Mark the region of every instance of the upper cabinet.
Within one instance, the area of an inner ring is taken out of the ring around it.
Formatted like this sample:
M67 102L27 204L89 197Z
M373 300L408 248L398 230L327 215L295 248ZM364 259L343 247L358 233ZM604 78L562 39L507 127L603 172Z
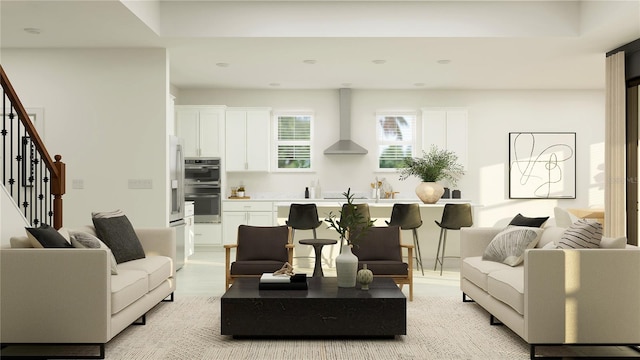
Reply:
M184 142L184 157L221 157L221 125L224 119L225 113L225 106L176 106L176 130L177 136L182 138Z
M226 147L225 155L226 171L231 172L250 171L265 172L269 171L269 154L270 124L271 110L268 108L227 108L225 119Z
M423 150L428 152L432 144L439 148L455 152L458 157L458 162L466 169L468 169L468 127L467 129L468 114L467 109L457 108L424 108L422 111L422 138Z

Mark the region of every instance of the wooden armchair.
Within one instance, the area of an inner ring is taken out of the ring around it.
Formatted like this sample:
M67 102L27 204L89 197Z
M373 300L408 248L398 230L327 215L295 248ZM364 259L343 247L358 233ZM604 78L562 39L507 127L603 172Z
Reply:
M237 243L224 245L225 251L225 285L227 289L231 286L235 278L244 277L259 277L264 273L274 272L278 270L287 262L292 263L293 249L291 228L287 226L276 226L260 227L256 226L240 225L238 228L238 234ZM235 257L235 261L231 263L231 249L236 249Z
M402 290L404 284L409 284L409 300L413 301L413 245L401 243L401 233L399 225L398 226L371 227L367 233L363 235L353 247L352 251L359 259L358 268L361 269L365 263L373 273L374 277L391 277ZM403 262L403 249L407 249L407 262Z

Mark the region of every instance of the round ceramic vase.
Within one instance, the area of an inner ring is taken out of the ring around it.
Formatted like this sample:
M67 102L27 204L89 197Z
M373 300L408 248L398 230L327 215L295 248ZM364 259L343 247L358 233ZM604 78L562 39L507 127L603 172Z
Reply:
M367 264L364 264L362 269L358 271L357 276L357 281L361 286L361 290L367 290L369 289L369 285L373 280L373 274L371 270L369 270Z
M416 188L415 192L418 197L426 204L434 204L441 198L444 193L444 187L436 182L421 182Z

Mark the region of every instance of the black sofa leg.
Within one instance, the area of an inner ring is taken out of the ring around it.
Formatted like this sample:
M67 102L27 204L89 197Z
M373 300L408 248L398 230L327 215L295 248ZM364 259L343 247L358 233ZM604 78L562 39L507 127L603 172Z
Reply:
M491 314L490 315L490 325L501 326L504 324L498 319Z
M168 299L166 298L161 301L163 302L174 302L174 294L173 292L169 295Z
M139 319L132 323L132 325L146 325L146 313L139 318Z
M475 302L474 300L468 297L466 293L463 292L462 295L462 301L465 302Z

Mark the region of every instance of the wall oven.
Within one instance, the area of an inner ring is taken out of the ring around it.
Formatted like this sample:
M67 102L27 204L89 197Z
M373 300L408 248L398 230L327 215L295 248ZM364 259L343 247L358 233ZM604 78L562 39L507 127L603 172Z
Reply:
M185 158L185 201L194 201L194 219L196 223L219 223L221 219L221 191L220 168L220 158Z

